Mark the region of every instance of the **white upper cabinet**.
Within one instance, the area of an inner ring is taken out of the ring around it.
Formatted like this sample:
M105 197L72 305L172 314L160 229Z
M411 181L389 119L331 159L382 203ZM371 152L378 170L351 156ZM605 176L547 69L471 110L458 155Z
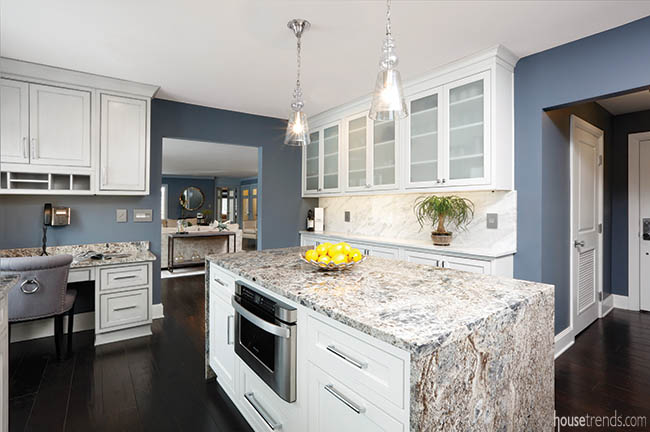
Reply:
M341 148L340 144L341 140L341 133L340 122L335 122L326 126L314 129L310 134L310 144L303 148L303 195L318 195L316 194L339 192L341 189Z
M146 100L110 95L101 93L100 140L100 191L124 191L143 192L148 189L149 178L148 125L148 109Z
M29 96L28 84L23 82L4 79L0 79L0 157L2 162L7 163L17 163L24 164L29 163Z
M416 190L427 192L440 192L486 190L512 190L514 186L513 85L514 68L517 58L503 47L496 47L467 59L460 60L435 71L428 76L405 84L404 91L409 108L409 116L402 120L386 122L374 122L365 117L370 103L369 98L329 110L310 119L312 125L330 124L343 119L339 154L344 175L339 189L324 190L322 181L315 183L323 166L306 163L303 182L312 186L303 189L304 196L318 196L326 192L339 192L345 194Z
M34 165L67 166L90 167L91 149L91 138L90 133L91 121L90 92L57 87L34 84L29 84L30 104L30 114L29 118L30 128L30 162Z

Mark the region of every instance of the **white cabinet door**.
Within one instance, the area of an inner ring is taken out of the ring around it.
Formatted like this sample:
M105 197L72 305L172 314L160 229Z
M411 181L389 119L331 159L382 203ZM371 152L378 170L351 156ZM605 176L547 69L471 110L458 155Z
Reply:
M336 122L319 128L310 133L310 144L303 149L303 193L311 195L317 195L323 193L331 193L341 191L340 166L341 168L340 135L340 122Z
M320 133L318 130L310 133L310 144L304 147L303 152L304 162L303 160L304 186L305 192L311 194L320 192L320 150L321 146L320 139Z
M442 267L475 273L484 274L491 274L491 265L489 261L471 259L465 258L445 256L446 257L442 257Z
M217 376L218 383L231 394L234 394L234 372L235 364L234 341L234 310L231 305L222 300L216 292L211 291L210 296L209 339L210 343L209 352L209 363Z
M374 121L372 124L372 145L371 149L372 177L372 189L391 189L397 187L397 123L394 121Z
M323 128L322 135L323 139L322 154L322 188L322 192L335 192L340 190L340 150L340 129L338 124Z
M409 262L417 264L431 265L437 267L441 267L444 257L435 254L424 252L418 251L404 250L404 259Z
M370 148L368 144L370 142L367 112L351 117L345 120L345 126L347 143L346 156L347 178L347 186L346 190L352 191L361 190L365 190L371 187L369 176L369 156Z
M436 187L441 186L443 178L443 154L442 135L439 130L442 125L441 90L437 88L425 91L413 96L409 101L410 109L410 116L406 118L405 123L408 139L405 145L407 159L407 172L406 187Z
M469 185L489 183L490 137L490 98L489 71L454 82L445 86L445 97L447 109L446 121L445 170L443 181L450 185Z
M308 381L309 391L308 406L309 432L316 432L390 432L401 432L406 430L405 426L390 416L382 409L374 405L362 397L351 388L326 373L311 363L309 363Z
M29 122L28 118L29 114L29 95L28 84L23 82L4 79L0 79L0 161L6 163L29 163Z
M148 192L148 174L149 156L147 131L148 127L147 104L145 100L102 94L101 98L100 141L100 191L131 191Z
M44 165L90 167L91 153L91 117L90 92L43 85L29 84L29 91L30 102L29 107L30 151L31 155L30 162L34 165Z

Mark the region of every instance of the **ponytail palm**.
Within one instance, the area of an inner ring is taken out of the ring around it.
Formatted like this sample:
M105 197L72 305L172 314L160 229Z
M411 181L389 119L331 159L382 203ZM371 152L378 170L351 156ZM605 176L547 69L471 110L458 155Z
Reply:
M474 204L469 199L456 196L441 196L433 195L431 196L421 197L416 200L414 210L419 224L422 228L426 224L431 224L434 228L437 224L434 234L446 234L449 232L445 228L445 223L451 223L455 225L460 229L465 229L474 217Z

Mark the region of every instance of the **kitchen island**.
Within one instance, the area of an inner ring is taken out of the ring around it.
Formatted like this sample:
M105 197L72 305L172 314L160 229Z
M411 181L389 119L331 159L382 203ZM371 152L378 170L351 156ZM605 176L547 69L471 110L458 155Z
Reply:
M437 431L498 430L552 430L554 402L553 342L554 338L554 286L371 257L361 264L342 272L321 272L302 262L298 257L303 248L288 248L249 253L209 256L206 274L206 339L207 363L216 372L218 380L255 430L265 430L255 424L255 412L269 425L267 416L284 418L287 431L365 430ZM239 397L238 393L254 394L247 388L254 379L248 367L233 352L232 371L225 370L223 360L233 345L232 324L234 312L222 306L233 291L235 280L241 280L264 293L295 306L298 312L297 399L291 403L274 401L267 391L265 409L247 410L246 398ZM215 324L219 314L225 314L225 328ZM221 296L220 303L213 301L214 295Z

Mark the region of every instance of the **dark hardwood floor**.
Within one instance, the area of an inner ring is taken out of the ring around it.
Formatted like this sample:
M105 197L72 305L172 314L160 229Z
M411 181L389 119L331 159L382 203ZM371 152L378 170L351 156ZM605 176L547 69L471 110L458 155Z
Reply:
M48 338L12 344L10 350L10 431L250 431L249 427L215 382L205 383L203 378L204 322L204 276L163 279L162 290L166 318L154 321L153 336L98 347L94 348L92 332L75 333L74 357L60 363L54 362L54 338ZM577 337L575 344L555 362L556 411L561 416L618 414L650 417L650 314L615 310L603 320L599 320Z
M615 309L606 317L595 322L577 337L574 345L555 361L555 392L556 410L558 416L577 416L587 414L594 416L614 416L614 411L621 416L646 416L648 423L647 428L625 429L621 430L650 430L650 313L637 312ZM611 428L599 429L593 428L587 430L615 430ZM578 430L563 427L562 430Z
M54 360L54 340L50 338L11 344L10 351L10 431L251 431L248 425L215 382L204 383L204 275L163 280L162 287L165 318L154 321L153 336L93 347L93 332L76 333L74 337L74 357L59 363Z

